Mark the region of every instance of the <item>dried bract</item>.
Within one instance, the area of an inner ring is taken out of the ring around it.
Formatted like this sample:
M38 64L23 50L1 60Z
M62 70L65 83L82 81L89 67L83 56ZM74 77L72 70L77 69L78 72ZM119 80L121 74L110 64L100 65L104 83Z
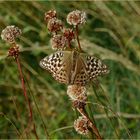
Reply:
M74 127L76 131L80 134L85 135L87 135L89 131L88 128L88 119L82 116L81 116L76 120L74 122Z
M56 17L56 11L54 10L49 10L49 11L45 13L44 20L47 22L51 19Z
M71 12L67 15L67 21L70 25L74 25L75 26L79 24L85 23L86 21L86 13L82 11L76 10Z
M64 28L63 30L63 34L67 39L68 40L70 41L75 38L74 33L74 31L72 29L68 28Z
M56 32L61 30L63 26L62 23L62 21L56 18L53 18L49 20L47 26L48 30L51 32Z
M85 86L73 85L69 85L67 91L68 96L74 101L77 100L80 102L84 102L85 103L87 99L87 91Z
M13 26L15 25L10 25L12 26L8 26L2 31L1 36L1 38L7 42L13 44L11 43L15 43L15 39L21 35L21 29L18 29L20 28Z
M19 54L19 46L16 44L14 44L14 46L10 48L8 52L8 56L13 56L11 57L17 58Z
M54 35L50 41L52 48L52 49L57 50L64 50L66 45L66 38L64 36L57 34L58 35Z

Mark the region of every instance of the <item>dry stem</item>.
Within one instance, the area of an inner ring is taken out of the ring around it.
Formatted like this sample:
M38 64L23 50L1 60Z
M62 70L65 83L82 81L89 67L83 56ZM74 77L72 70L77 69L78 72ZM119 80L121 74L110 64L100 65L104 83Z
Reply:
M79 49L82 53L82 50L79 39L78 32L78 25L76 25L76 29L75 34L76 32L76 37L78 44Z
M21 81L23 91L24 95L25 98L27 103L28 103L29 110L30 114L29 112L30 116L30 120L32 121L33 120L32 111L31 105L29 99L27 95L27 91L26 91L24 79L21 67L19 59L19 57L16 57L15 59L18 66L18 69Z

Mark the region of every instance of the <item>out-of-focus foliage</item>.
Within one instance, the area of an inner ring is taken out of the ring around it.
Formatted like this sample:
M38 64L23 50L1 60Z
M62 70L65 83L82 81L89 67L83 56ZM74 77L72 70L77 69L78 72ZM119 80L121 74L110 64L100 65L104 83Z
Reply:
M90 102L88 108L91 117L94 117L96 124L101 134L105 138L130 138L130 134L134 138L140 138L140 87L140 24L140 2L132 1L95 1L91 2L83 1L78 2L74 1L64 2L65 1L43 2L36 1L30 2L17 2L0 1L0 31L8 25L15 25L21 28L23 32L21 39L18 42L21 50L20 57L24 74L26 78L27 88L34 96L39 109L48 131L52 138L62 139L73 138L84 138L76 133L72 126L74 121L78 116L72 108L71 102L66 94L66 86L58 83L52 78L50 74L43 70L39 66L39 61L46 55L50 54L52 51L49 43L50 35L43 20L45 12L51 9L55 9L58 13L58 17L63 20L64 24L68 26L66 22L66 15L71 11L77 9L86 11L87 15L87 23L80 27L80 40L83 48L87 53L96 55L105 60L106 63L109 67L110 71L109 75L100 79L104 94L109 98L109 103L105 106L111 107L114 113L108 110L108 117L100 103L106 101L105 97L99 95L100 91L95 92L92 88L89 88L89 100ZM24 138L35 138L34 134L26 135L24 133L24 128L27 127L28 114L25 100L22 91L18 72L16 64L12 58L8 58L6 57L9 46L0 39L0 138L19 138L18 133L22 134ZM40 138L46 138L40 115L37 110L32 94L29 94L31 100L34 113L34 118L37 128L37 133Z

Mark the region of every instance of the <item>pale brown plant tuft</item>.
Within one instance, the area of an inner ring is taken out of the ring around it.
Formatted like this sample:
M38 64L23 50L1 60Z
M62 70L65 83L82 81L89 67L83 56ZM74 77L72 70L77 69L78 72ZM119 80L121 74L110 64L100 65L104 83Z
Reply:
M81 116L76 120L74 122L74 127L75 129L79 134L86 135L89 133L88 126L88 119L82 116Z
M10 25L12 26L7 26L3 31L2 29L1 37L3 40L11 44L16 42L15 41L15 40L18 36L19 38L22 32L21 33L21 29L20 29L14 25Z
M66 46L66 38L63 36L59 34L55 35L51 38L51 40L50 41L52 49L55 50L64 50Z
M74 25L74 26L85 23L86 21L86 13L82 11L77 10L70 12L67 16L67 21L70 25Z
M55 32L59 31L63 28L62 21L56 18L53 18L49 20L47 26L48 30L51 32Z

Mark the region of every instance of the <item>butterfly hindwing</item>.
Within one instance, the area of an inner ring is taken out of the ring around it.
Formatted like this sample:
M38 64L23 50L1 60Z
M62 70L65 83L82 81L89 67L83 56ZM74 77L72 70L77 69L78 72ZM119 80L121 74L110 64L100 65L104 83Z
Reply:
M86 72L88 73L89 79L93 79L97 77L98 76L103 75L108 73L109 71L107 67L100 59L93 56L86 56L86 62L85 60L86 68Z
M54 79L61 83L63 83L67 84L68 82L68 78L66 72L64 68L64 66L62 66L58 72L55 72L57 73L53 75Z

